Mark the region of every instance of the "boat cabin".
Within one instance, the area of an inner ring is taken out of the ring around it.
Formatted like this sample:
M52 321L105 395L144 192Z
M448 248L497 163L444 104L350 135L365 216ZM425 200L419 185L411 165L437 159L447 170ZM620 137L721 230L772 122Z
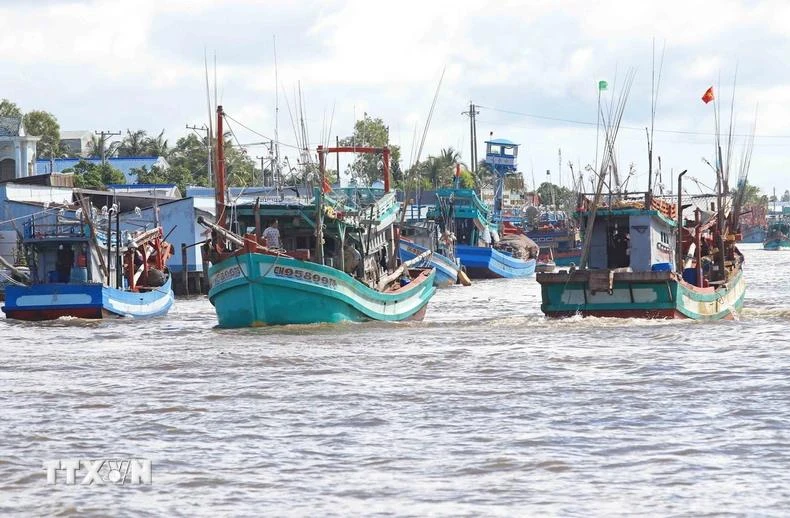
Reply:
M647 210L623 207L598 209L592 231L589 254L588 267L592 269L627 269L634 272L659 271L672 271L674 267L675 235L676 223L660 210ZM583 223L586 229L589 213L582 213Z

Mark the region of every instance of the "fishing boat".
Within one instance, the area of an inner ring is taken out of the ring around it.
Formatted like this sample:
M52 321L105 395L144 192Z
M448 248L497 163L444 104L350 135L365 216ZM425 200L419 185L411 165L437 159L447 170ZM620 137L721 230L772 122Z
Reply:
M448 231L458 237L455 252L470 278L475 279L527 277L534 274L538 247L523 235L508 235L500 237L496 226L491 219L491 211L480 199L474 190L445 188L437 191L437 205L428 210L428 217L435 220L442 232Z
M691 226L682 228L682 242L676 243L678 224L674 217L678 206L653 198L645 202L624 199L606 208L582 210L579 214L590 235L589 266L552 273L539 273L536 278L542 289L542 311L549 317L565 317L574 315L608 317L717 319L733 318L742 307L745 290L742 268L742 257L735 246L735 234L721 235L717 230L715 216L703 221L700 210ZM673 258L673 252L679 245L681 257L692 256L678 268ZM719 243L723 241L723 249L716 250Z
M545 209L541 210L535 209L536 214L531 228L525 234L540 247L550 249L553 262L558 266L565 267L573 264L578 266L581 256L581 241L578 228L576 227L574 219L569 217L564 211Z
M412 260L428 251L432 252L428 258L422 261L421 266L435 269L436 273L434 283L436 287L446 287L458 284L469 285L470 281L461 268L459 259L454 259L455 236L447 231L440 234L439 229L433 220L422 220L401 223L399 244L401 261L408 261Z
M88 319L157 317L166 314L174 302L170 275L165 264L173 251L171 245L164 241L161 228L132 232L120 232L120 214L115 218L116 230L112 230L113 208L104 216L107 226L99 225L103 218L94 216L82 200L83 207L74 211L74 217L58 214L54 223L33 218L24 224L22 243L28 266L27 272L15 271L14 282L6 285L5 302L2 311L11 319L34 321L51 320L63 317L72 317Z
M712 208L707 205L696 207L693 219L683 217L683 209L694 205L683 206L682 172L678 177L677 203L654 196L651 190L641 193L626 194L620 190L614 151L618 124L607 125L605 154L599 170L596 192L582 196L577 215L583 226L585 237L579 267L554 273L538 273L536 278L541 287L541 310L549 317L587 316L711 320L734 318L743 305L746 285L743 276L743 257L735 244L740 235L739 215L742 207L750 154L744 159L736 193L728 203L727 172L717 168L717 193ZM610 193L603 197L603 188L609 178ZM649 164L652 164L652 146L649 138L648 147ZM648 167L648 185L652 185L652 166ZM625 100L621 99L621 106L614 111L621 115ZM719 146L719 164L724 164Z
M766 236L763 242L763 248L766 250L778 251L776 250L790 250L790 222L785 219L774 219L769 222Z
M372 320L387 321L418 320L424 316L428 302L435 292L433 269L415 266L430 255L430 251L419 255L414 260L398 263L396 222L401 207L389 187L389 148L318 147L320 184L310 202L257 203L253 206L236 208L238 233L229 231L224 192L224 152L219 138L217 155L216 224L199 218L199 222L212 230L212 237L204 248L211 262L209 299L214 306L220 328L234 328L283 324L306 324ZM361 189L331 190L325 180L326 154L339 152L378 153L383 154L384 172L384 188L381 193ZM282 238L277 249L263 237L261 226L276 219L281 225ZM222 135L223 110L219 106L217 119L218 134Z
M544 248L540 248L536 265L536 273L549 273L555 271L557 266L554 260L553 255L553 249L550 247L546 247Z

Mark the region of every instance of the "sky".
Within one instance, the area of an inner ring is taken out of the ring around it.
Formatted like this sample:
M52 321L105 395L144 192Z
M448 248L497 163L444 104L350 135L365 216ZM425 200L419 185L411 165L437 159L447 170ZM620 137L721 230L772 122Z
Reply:
M265 0L96 0L39 0L35 2L0 0L0 97L14 101L25 111L40 109L55 114L63 130L145 130L154 135L164 129L171 144L189 131L184 126L208 123L204 61L207 53L211 68L216 55L217 96L226 113L255 133L231 122L232 129L253 159L268 153L259 143L279 130L282 153L296 163L296 90L301 85L305 121L311 148L352 134L354 121L366 114L383 119L390 129L391 143L401 145L404 168L414 163L440 77L444 74L420 160L449 146L459 150L465 163L470 157L469 103L478 105L478 156L486 154L482 142L490 135L519 142L519 168L529 185L547 179L570 186L570 161L576 174L596 161L598 81L606 79L610 88L601 95L605 113L624 92L623 83L630 70L636 71L617 138L617 160L621 171L634 170L627 189L644 190L647 185L647 129L651 124L651 89L656 93L654 155L661 158L661 184L671 190L680 171L688 169L685 191L695 195L714 185L714 156L715 106L719 109L722 132L727 133L734 98L733 177L757 116L749 179L767 193L790 190L790 71L783 62L790 53L790 4L784 0L662 1L658 2L566 0L488 1ZM705 105L700 96L713 85L717 102Z

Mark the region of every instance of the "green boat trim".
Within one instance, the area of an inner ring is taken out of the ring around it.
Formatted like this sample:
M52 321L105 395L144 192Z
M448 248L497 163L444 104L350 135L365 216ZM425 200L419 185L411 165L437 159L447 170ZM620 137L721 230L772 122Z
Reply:
M622 272L603 270L576 270L537 274L537 280L541 285L543 302L540 309L549 317L560 317L576 315L590 316L666 318L686 318L699 320L733 319L743 306L746 285L741 270L717 288L699 288L688 283L674 272Z
M394 290L378 291L334 268L293 258L256 253L243 253L227 259L208 269L212 287L209 293L209 299L216 309L220 327L245 327L276 324L335 323L345 321L358 322L368 320L397 321L423 317L426 305L437 289L433 285L434 269L415 270L411 282Z

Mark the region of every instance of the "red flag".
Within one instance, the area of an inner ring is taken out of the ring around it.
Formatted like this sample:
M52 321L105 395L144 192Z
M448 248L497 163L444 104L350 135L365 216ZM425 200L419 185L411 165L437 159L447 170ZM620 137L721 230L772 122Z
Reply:
M331 190L331 185L326 177L324 178L323 179L322 188L322 192L325 193L329 193L332 189Z
M706 104L715 99L712 85L704 94L701 99Z

